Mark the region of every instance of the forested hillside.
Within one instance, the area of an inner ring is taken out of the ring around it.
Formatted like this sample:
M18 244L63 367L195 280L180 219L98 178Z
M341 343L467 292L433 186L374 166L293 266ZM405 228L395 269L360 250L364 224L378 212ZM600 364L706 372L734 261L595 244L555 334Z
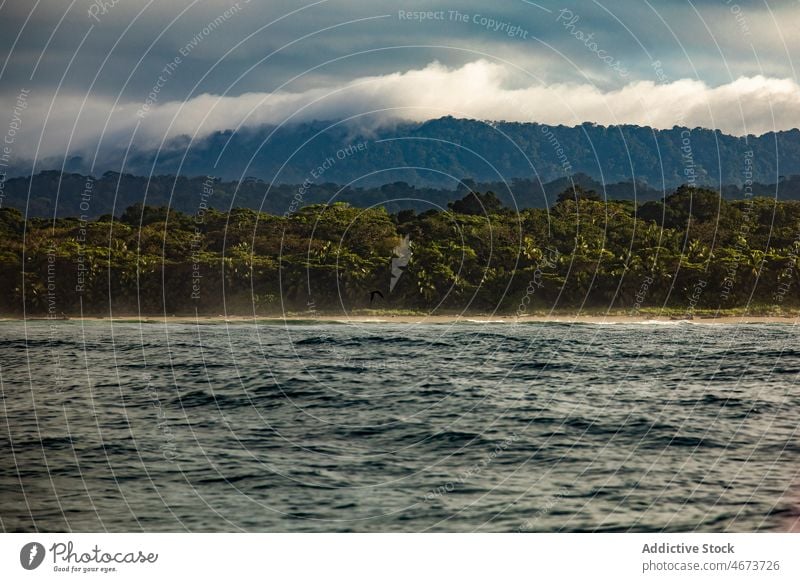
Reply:
M344 202L361 207L383 206L391 213L412 209L418 212L444 208L470 191L493 191L505 206L512 208L545 208L552 205L561 192L574 186L596 191L603 199L630 200L642 203L661 199L674 189L664 190L634 182L602 183L582 173L544 183L529 179L478 183L466 178L448 188L420 187L400 181L373 187L345 186L323 181L300 184L272 184L253 178L239 182L221 180L215 177L154 176L150 178L110 172L98 177L52 171L40 173L32 177L10 179L4 184L2 206L14 207L31 217L59 217L82 216L96 218L109 214L118 216L124 209L132 205L166 206L181 212L194 214L202 205L224 211L234 208L245 208L279 215L299 206ZM783 200L800 200L800 176L789 176L774 184L754 183L748 186L747 194ZM720 190L727 199L742 199L746 193L742 186L728 185Z
M603 183L646 182L653 188L674 188L684 183L714 187L743 184L748 178L764 184L777 183L781 176L800 174L800 130L772 132L759 136L736 137L712 129L675 127L664 131L634 125L604 126L588 123L573 127L528 123L492 122L446 117L421 123L402 123L369 127L340 122L315 122L218 132L201 139L174 138L157 151L141 149L101 152L99 158L78 156L39 161L36 167L88 174L122 169L130 174L200 176L211 172L225 181L250 176L278 184L301 184L308 179L367 188L400 181L417 186L454 188L454 180L467 177L479 182L513 181L518 178L546 182L581 173ZM322 165L326 166L319 180L312 176Z

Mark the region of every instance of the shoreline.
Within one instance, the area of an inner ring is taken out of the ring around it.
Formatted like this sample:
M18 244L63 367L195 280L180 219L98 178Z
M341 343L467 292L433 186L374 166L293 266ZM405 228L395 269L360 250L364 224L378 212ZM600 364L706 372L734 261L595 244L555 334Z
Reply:
M655 325L684 324L700 325L707 324L757 324L774 323L800 325L800 313L781 315L748 315L744 314L698 315L691 318L652 314L584 314L564 312L562 313L525 315L517 317L513 315L469 314L434 315L397 313L363 314L332 313L318 314L290 313L282 315L219 315L215 316L173 315L156 314L150 315L116 315L112 317L98 316L36 317L0 316L0 324L13 322L52 323L100 322L122 324L128 323L149 324L253 324L272 325L293 324L297 325L334 324L444 324L468 323L479 324L513 324L546 323L571 324L651 324Z

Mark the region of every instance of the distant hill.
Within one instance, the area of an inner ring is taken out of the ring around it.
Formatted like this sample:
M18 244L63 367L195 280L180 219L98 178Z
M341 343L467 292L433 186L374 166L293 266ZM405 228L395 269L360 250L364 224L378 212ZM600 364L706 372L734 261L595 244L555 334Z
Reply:
M667 130L627 125L609 127L587 123L574 127L544 125L536 123L486 122L446 117L422 123L402 123L368 130L348 123L310 122L276 128L268 126L215 133L188 146L188 138L176 138L160 151L133 151L122 166L122 152L117 158L105 152L93 167L80 156L68 159L65 170L80 173L122 170L135 174L177 174L188 176L211 174L228 181L247 176L282 184L298 184L308 180L318 184L326 182L368 187L403 181L416 186L455 188L456 180L467 176L478 182L498 182L522 179L546 183L570 175L583 174L606 184L637 181L656 189L673 188L687 182L718 188L722 185L742 185L749 177L763 184L777 183L782 177L800 173L800 133L798 129L738 138L710 129L677 127ZM63 160L42 160L37 167L44 169L62 169Z
M661 199L674 188L664 191L650 187L643 183L622 182L605 185L584 174L577 174L568 179L561 178L545 183L524 179L502 182L478 182L464 178L457 189L416 186L403 182L396 182L373 187L344 187L328 182L313 185L283 184L272 186L260 179L248 179L241 182L225 181L205 177L163 176L146 177L108 172L97 178L80 174L46 171L31 177L11 178L5 183L3 205L27 211L29 217L80 217L95 218L105 215L120 216L126 208L138 203L153 206L167 206L190 215L196 214L205 207L226 211L230 208L247 208L279 215L316 203L346 202L358 207L384 206L391 212L412 209L418 212L447 208L448 204L463 197L469 189L482 192L493 191L507 208L543 208L554 204L559 194L575 185L610 200L635 200L640 203ZM800 176L791 176L776 184L752 184L753 195L788 200L800 200ZM723 197L730 199L744 198L743 188L733 185L722 187Z

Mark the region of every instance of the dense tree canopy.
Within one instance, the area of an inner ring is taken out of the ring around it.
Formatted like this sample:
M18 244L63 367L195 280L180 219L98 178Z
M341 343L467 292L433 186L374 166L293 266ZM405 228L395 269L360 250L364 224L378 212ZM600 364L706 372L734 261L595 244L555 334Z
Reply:
M170 313L272 313L363 308L525 313L584 307L624 310L665 307L689 315L696 309L717 310L751 305L762 311L798 307L798 255L800 251L800 202L779 202L761 197L729 202L710 190L683 187L664 199L637 205L631 201L604 200L595 193L579 189L563 193L551 208L512 210L502 206L493 194L469 193L446 211L388 213L383 207L360 208L344 203L305 206L279 216L240 208L225 212L208 208L189 215L164 207L134 206L96 220L24 218L17 209L0 208L0 310L7 314L45 314ZM398 244L406 235L410 243L410 258L398 271ZM391 293L389 287L393 272L402 274ZM371 291L381 291L375 302L370 304Z

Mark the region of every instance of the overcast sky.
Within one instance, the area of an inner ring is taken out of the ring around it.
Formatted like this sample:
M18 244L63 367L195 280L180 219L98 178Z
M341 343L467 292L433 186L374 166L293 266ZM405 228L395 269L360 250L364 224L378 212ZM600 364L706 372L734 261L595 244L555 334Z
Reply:
M185 133L201 136L218 129L313 118L340 118L385 109L369 119L394 117L421 119L448 116L574 124L583 122L710 126L738 136L800 126L800 89L793 55L800 60L800 0L623 0L555 2L518 0L437 2L368 0L289 1L173 0L0 0L0 90L4 116L15 129L14 152L18 157L90 150L103 141L157 145L162 139ZM437 11L422 21L409 14L420 10Z

